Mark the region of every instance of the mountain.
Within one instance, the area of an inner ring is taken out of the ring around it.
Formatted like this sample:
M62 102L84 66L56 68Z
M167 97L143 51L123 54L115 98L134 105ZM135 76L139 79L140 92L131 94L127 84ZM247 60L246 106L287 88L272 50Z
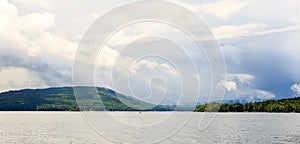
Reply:
M94 95L90 94L90 90L94 89L94 87L75 87L80 88L85 95L82 99L77 97L77 102L74 95L73 87L56 87L58 88L34 89L25 89L21 90L11 91L0 93L0 111L79 111L78 103L80 106L80 110L85 110L102 111L106 110L111 111L140 111L138 110L147 111L170 111L174 110L174 106L155 105L148 103L142 101L131 97L120 94L110 89L97 87L98 95ZM98 99L101 98L102 102ZM125 106L124 101L126 104Z

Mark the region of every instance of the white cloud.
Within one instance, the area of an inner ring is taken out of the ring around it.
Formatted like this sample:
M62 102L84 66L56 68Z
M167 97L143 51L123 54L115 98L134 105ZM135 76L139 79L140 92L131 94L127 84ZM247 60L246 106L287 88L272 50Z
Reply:
M117 31L113 35L107 42L107 45L113 46L124 45L122 46L127 45L133 42L133 41L141 39L146 37L155 36L165 38L173 39L177 38L179 40L186 38L185 34L181 31L179 29L175 28L172 26L161 22L151 21L146 21L148 22L137 23L133 23Z
M230 17L232 14L236 13L242 9L242 8L247 6L248 4L248 2L244 0L219 0L221 1L216 1L218 2L204 4L200 6L200 9L204 9L204 11L212 15L222 19L226 19Z
M27 8L34 8L32 7L37 8L49 8L50 6L49 1L45 0L10 0L15 4L21 5Z
M53 14L47 13L31 13L24 16L20 17L19 16L18 23L19 25L17 26L21 29L20 30L21 33L30 34L32 35L33 31L35 33L39 33L44 32L44 31L49 29L55 25L55 17Z
M295 84L291 86L291 90L297 94L300 95L300 84Z
M271 92L255 88L252 87L252 81L254 78L254 76L249 74L229 73L230 74L226 74L226 79L228 80L220 82L218 85L220 88L224 88L226 91L224 99L229 100L246 100L250 102L251 101L258 99L268 99L273 98L276 96Z
M254 76L249 74L237 73L229 73L227 74L226 75L226 80L221 81L218 85L219 87L224 88L226 88L224 89L228 91L239 90L244 89L245 87L244 88L245 84L247 86L246 88L249 88L248 86L252 83L251 82L254 78Z
M231 80L231 81L236 79L237 80L243 84L245 83L249 84L250 81L254 79L254 76L249 74L238 74L228 73L230 74L226 74L226 79Z
M0 3L0 43L2 47L12 48L16 50L22 51L28 54L28 56L38 56L42 57L45 55L51 55L55 57L66 58L72 60L75 55L75 51L77 47L77 44L71 41L56 33L52 30L55 26L55 16L50 13L30 13L23 16L19 16L16 7L4 0L1 0Z
M114 66L115 59L119 56L119 52L118 51L111 48L107 46L104 46L101 50L101 51L97 57L96 64L96 65L101 67L112 68L113 64Z
M213 34L214 34L217 39L225 39L237 37L244 36L249 36L253 34L254 32L258 32L263 30L266 26L264 24L260 23L256 23L254 24L235 25L225 25L213 28L212 29Z
M5 0L1 0L0 3L0 7L1 7L0 11L0 15L3 17L4 16L9 16L7 17L14 15L18 14L17 13L17 10L15 6L11 4L10 4Z
M254 92L254 96L257 98L262 99L270 99L275 97L276 96L272 93L267 91L261 90L257 90Z
M14 89L33 88L43 87L47 87L47 86L44 81L33 72L27 70L27 69L19 67L4 67L0 69L0 75L1 79L0 84L0 92L6 91Z
M133 63L136 61L132 57L122 56L122 58L126 59L131 62L134 62L130 64L135 66L132 68L132 72L135 73L136 73L140 70L146 70L144 69L151 70L158 70L165 73L169 74L173 76L178 76L178 74L175 68L166 63L161 63L156 61L143 59L144 60L138 61L136 62L138 63ZM115 60L116 60L118 56L120 56L118 51L107 46L104 46L98 56L96 61L96 65L100 67L104 67L105 68L110 69L114 66ZM125 70L126 72L129 70ZM121 70L123 69L118 69Z
M285 32L299 30L300 28L300 24L296 24L294 25L293 25L285 27L278 28L267 30L256 32L255 32L251 35L260 35L269 34L281 32Z
M68 40L62 36L60 36L50 32L44 32L42 36L37 39L37 43L40 45L40 49L39 53L42 54L48 53L47 54L47 55L51 55L57 57L65 58L71 60L73 60L75 56L75 54L77 47L78 44L74 42Z
M22 67L24 70L16 69L18 70L9 70L14 72L19 71L23 73L22 77L24 77L24 83L18 84L18 83L11 85L12 82L7 82L7 87L2 86L5 89L12 88L19 88L27 86L26 82L28 78L26 77L34 76L44 80L35 80L32 87L40 85L36 82L41 82L40 86L48 85L52 86L65 85L67 81L69 82L71 78L70 72L72 67L71 63L74 58L77 46L78 44L67 39L63 34L58 32L56 26L56 19L54 14L47 12L39 12L31 11L24 13L24 11L19 11L20 7L13 4L5 0L0 0L0 42L1 58L5 61L1 61L0 66ZM5 81L1 83L5 86Z
M142 69L155 70L157 72L161 72L172 75L173 76L178 76L178 74L175 68L174 68L168 64L166 63L162 63L154 61L146 60L142 60L136 64L133 70L134 74L135 73L140 70Z
M277 28L271 29L266 29L267 27L265 24L261 23L251 23L253 24L234 25L225 25L213 28L212 27L212 31L216 38L220 40L221 39L226 39L240 37L246 37L258 35L263 35L276 33L281 32L293 31L298 30L300 29L300 24L291 25L286 27Z
M228 91L236 90L237 88L236 83L232 81L221 81L223 82L219 83L219 87L220 86L224 88Z
M238 12L243 8L247 6L249 2L245 0L219 0L219 1L207 3L199 4L192 4L182 1L170 1L176 3L183 6L192 11L198 13L205 12L205 13L216 17L220 19L227 19L232 15Z

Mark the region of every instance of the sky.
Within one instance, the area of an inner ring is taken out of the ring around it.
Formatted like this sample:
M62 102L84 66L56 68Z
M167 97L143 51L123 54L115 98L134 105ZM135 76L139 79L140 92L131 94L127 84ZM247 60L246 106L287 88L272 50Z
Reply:
M257 99L276 99L300 96L300 43L299 39L300 33L300 0L294 0L205 0L200 2L195 0L183 0L169 1L179 5L194 13L207 24L218 42L226 64L226 79L218 84L225 90L224 99L232 100L241 99L250 101ZM91 0L87 1L77 0L0 0L0 92L26 88L37 88L67 86L72 85L73 64L79 44L86 31L101 15L117 7L134 1L127 1L115 0L105 1ZM180 82L176 81L179 77L175 67L170 63L151 58L146 58L136 63L133 69L131 78L132 90L137 95L165 94L166 98L163 103L171 104L178 100L178 89ZM120 54L119 50L134 40L153 33L183 41L182 46L188 48L192 46L181 37L176 37L179 32L157 23L144 23L131 26L121 30L110 39L97 58L95 73L96 73L96 86L112 87L112 82L109 71ZM208 67L204 62L201 68L197 67L203 74L200 79L208 78L204 74L209 72ZM174 60L176 65L185 65L178 53ZM198 63L204 55L191 53L194 57L199 58ZM186 98L186 104L193 99ZM158 99L150 99L152 103ZM152 74L159 71L159 75ZM207 92L203 91L203 98ZM200 98L199 102L206 100Z

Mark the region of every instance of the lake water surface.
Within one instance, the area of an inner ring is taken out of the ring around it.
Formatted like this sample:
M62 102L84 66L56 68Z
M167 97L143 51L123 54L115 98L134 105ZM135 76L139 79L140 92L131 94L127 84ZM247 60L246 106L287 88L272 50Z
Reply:
M137 125L143 123L145 126L148 122L155 125L154 121L164 116L172 114L171 112L111 112L110 114L115 118L120 119L125 124L137 124L132 130L137 132L136 135L127 133L132 129L123 129L117 125L113 126L109 125L110 121L106 115L106 112L94 112L104 120L100 123L106 123L107 127L103 126L103 129L111 130L111 134L102 133L102 135L97 132L94 127L87 123L80 112L0 112L0 144L60 144L106 144L115 143L103 136L115 139L119 143L125 142L140 143L145 141L140 140L143 132L150 132ZM219 113L206 129L199 130L199 121L204 114L211 115L216 115L209 113L194 113L191 118L180 130L159 142L167 144L180 143L189 143L193 144L204 143L280 143L300 144L300 114L292 113ZM164 127L152 129L155 134L161 135L165 135ZM178 116L182 117L193 114L189 112L181 112ZM168 120L176 121L176 117ZM144 138L150 138L150 135Z

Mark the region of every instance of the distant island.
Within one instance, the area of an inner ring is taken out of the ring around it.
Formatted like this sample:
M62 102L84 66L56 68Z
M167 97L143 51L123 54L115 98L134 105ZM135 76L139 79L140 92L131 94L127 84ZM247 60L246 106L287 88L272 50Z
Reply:
M86 93L86 97L81 99L76 100L74 94L73 87L59 87L57 88L35 89L27 89L11 91L0 93L0 111L81 111L79 110L88 111L171 111L175 110L175 106L170 106L160 105L154 106L153 104L147 103L137 99L127 96L118 93L110 89L97 87L98 95L94 96L89 94L88 90L93 87L81 87L84 93ZM128 106L121 102L123 101L130 102L135 108L128 107ZM146 106L151 107L151 109L142 109ZM81 103L80 108L78 107L78 103ZM98 101L101 97L102 102ZM142 110L138 109L140 107Z
M217 102L206 104L197 105L194 111L197 112L292 112L299 113L300 111L300 97L296 97L294 98L290 98L278 100L269 100L261 102L256 102L244 103L244 104L236 102L231 104L225 103L217 103Z

